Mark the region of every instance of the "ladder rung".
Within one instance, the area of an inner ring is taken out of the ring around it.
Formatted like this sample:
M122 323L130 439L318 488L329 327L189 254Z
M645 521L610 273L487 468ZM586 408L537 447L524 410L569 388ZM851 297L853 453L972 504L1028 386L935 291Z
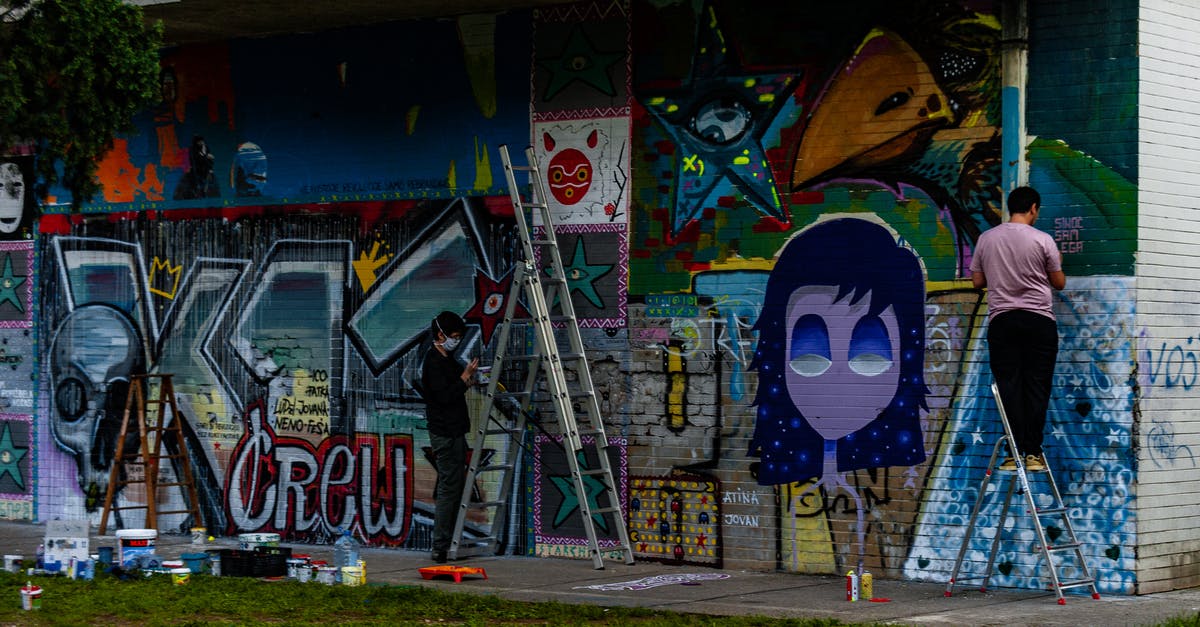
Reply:
M156 513L159 515L174 514L192 514L195 513L191 510L168 510L164 511L159 509Z
M495 395L496 398L503 398L528 397L533 393L530 391L506 391L504 392L496 392Z
M1059 544L1046 546L1046 550L1052 552L1071 550L1079 549L1082 545L1078 542L1070 542Z
M1091 578L1075 580L1065 582L1060 582L1059 587L1061 589L1071 588L1085 586L1093 584L1095 580Z
M486 545L494 543L498 540L495 536L485 536L483 537L473 537L461 540L460 539L460 544L467 545L458 547L459 551L474 549L487 548Z
M542 245L553 246L557 245L557 241L553 239L533 239L529 241L533 245Z
M125 506L113 506L109 509L115 511L117 510L140 509L148 509L148 505L127 505Z
M471 509L484 509L498 507L505 505L505 501L484 501L482 502L470 503L467 507Z
M522 432L520 430L513 428L508 428L504 429L491 429L484 431L484 435L515 435Z
M1036 512L1039 516L1043 515L1052 514L1061 514L1066 512L1068 510L1064 507L1052 507L1054 508L1037 509Z
M514 464L508 463L510 464L490 465L481 467L476 469L476 473L491 472L499 470L507 470L513 468Z
M621 511L619 507L611 506L603 507L590 508L589 512L593 514L616 513L620 513Z

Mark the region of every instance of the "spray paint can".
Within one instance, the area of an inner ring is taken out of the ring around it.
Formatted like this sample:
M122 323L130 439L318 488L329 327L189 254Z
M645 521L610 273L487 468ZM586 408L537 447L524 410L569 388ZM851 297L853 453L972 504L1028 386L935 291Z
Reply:
M868 571L863 571L860 581L861 598L866 601L870 601L874 597L873 590L873 575Z
M849 602L856 602L859 598L859 582L858 575L852 570L846 574L846 600Z

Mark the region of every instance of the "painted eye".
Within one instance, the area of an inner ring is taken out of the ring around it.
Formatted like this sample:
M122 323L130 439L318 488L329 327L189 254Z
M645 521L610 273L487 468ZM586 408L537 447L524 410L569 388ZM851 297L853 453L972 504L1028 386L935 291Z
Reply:
M850 370L863 376L877 376L890 370L894 364L890 338L886 327L877 316L866 316L859 320L852 333L848 355Z
M572 268L567 272L569 280L574 281L579 281L588 278L589 274L585 271L577 268Z
M900 91L892 94L886 98L880 103L875 111L874 115L878 116L902 106L908 102L910 98L910 94L904 91Z
M822 317L809 313L799 318L793 326L789 349L789 366L796 374L806 377L814 377L823 374L832 364L828 329Z
M500 311L504 304L505 295L496 291L488 295L485 300L482 308L484 313L488 315L494 314Z
M590 60L587 56L581 55L576 55L565 60L564 64L567 69L574 71L582 71L588 69L592 65Z
M720 98L709 101L698 109L690 121L690 132L697 137L715 144L730 144L740 139L751 125L752 119L750 111L738 100L731 98Z

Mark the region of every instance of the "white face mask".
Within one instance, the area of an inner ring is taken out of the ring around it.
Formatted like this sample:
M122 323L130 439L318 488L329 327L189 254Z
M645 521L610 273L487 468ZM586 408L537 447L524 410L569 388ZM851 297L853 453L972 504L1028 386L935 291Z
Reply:
M443 335L444 339L441 344L442 348L448 352L452 351L457 347L461 340L458 338L451 337L445 333L435 318L434 323L440 333Z

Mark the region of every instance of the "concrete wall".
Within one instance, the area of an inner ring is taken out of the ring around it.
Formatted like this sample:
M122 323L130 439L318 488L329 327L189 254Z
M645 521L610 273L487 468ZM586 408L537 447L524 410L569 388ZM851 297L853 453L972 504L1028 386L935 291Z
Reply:
M472 324L464 352L491 354L497 296L506 294L517 242L495 147L533 145L549 179L564 257L603 409L611 415L636 556L706 567L840 573L861 563L880 577L946 581L999 428L987 387L983 294L971 287L966 270L977 235L1000 221L999 7L990 2L872 3L853 9L713 0L706 3L594 3L529 13L405 24L177 49L164 56L164 100L105 162L106 200L75 216L47 210L35 241L6 244L21 283L0 307L25 326L3 330L25 358L0 378L13 412L5 424L23 457L0 480L13 518L97 517L114 441L111 381L138 369L174 373L212 526L226 533L277 531L292 539L323 542L342 524L375 544L427 548L433 479L420 395L412 385L435 311L454 308ZM1029 178L1045 195L1041 226L1060 241L1070 279L1055 305L1063 340L1046 450L1104 592L1135 593L1134 421L1136 86L1125 70L1136 24L1116 0L1102 12L1083 2L1041 2L1030 15ZM544 437L524 466L512 546L529 554L582 554L562 457ZM1045 586L1024 522L1009 526L994 585ZM190 145L199 134L216 155L212 186ZM1065 36L1100 22L1118 25L1099 45ZM989 545L971 544L964 574L982 571ZM1000 503L990 499L980 524L995 527Z
M1200 170L1200 157L1193 141L1200 118L1200 84L1195 77L1200 58L1192 44L1200 34L1200 6L1193 2L1143 2L1139 14L1138 153L1139 202L1137 283L1138 291L1138 381L1142 398L1138 447L1139 541L1138 590L1150 592L1200 584L1200 565L1195 558L1198 537L1193 524L1200 502L1194 483L1200 439L1196 432L1196 308L1198 286L1196 221L1200 204L1188 184Z

